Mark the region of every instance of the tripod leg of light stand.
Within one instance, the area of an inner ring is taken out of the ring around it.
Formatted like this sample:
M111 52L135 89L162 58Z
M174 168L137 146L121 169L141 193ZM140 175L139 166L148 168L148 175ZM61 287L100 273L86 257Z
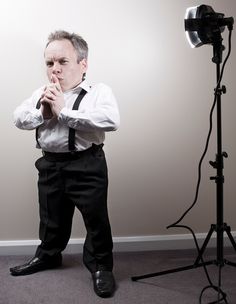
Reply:
M164 275L174 273L183 271L193 269L204 266L205 265L210 265L215 264L215 260L199 263L199 262L202 258L202 256L212 235L215 230L215 226L217 225L211 225L211 227L203 244L199 252L198 256L195 261L194 264L177 268L167 270L159 272L147 274L145 275L131 277L132 280L134 281L138 281L138 280L152 277Z
M202 258L202 256L206 248L211 237L213 233L216 229L216 225L214 225L212 224L210 229L204 242L200 250L197 258L194 264L197 265Z
M225 224L225 230L231 242L232 246L233 246L235 251L236 251L236 243L231 233L231 229L230 226L229 226Z
M132 281L136 281L147 278L164 275L174 273L193 269L204 266L205 265L211 265L215 263L215 261L210 261L202 263L201 263L189 265L187 266L177 268L164 271L153 273L148 274L139 276L135 276L131 277Z
M235 251L236 251L236 243L231 233L231 230L230 225L229 227L226 223L225 226L225 230L228 236ZM236 267L236 263L228 260L226 258L225 260L225 264Z

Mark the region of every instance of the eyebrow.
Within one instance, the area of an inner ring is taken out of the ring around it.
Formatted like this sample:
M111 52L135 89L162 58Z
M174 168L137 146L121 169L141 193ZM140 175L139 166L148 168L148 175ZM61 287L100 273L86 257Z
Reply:
M50 62L64 60L69 60L69 58L65 57L53 58L49 57L51 58L45 58L46 63L47 62Z

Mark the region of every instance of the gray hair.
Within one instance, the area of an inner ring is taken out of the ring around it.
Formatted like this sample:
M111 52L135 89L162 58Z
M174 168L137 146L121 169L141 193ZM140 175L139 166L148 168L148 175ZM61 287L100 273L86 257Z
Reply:
M70 33L66 31L62 30L58 30L56 31L51 33L48 38L48 43L47 41L46 47L52 42L56 40L62 40L66 39L70 41L77 52L78 56L78 62L79 62L84 59L87 59L88 57L88 45L86 41L79 35L74 33Z

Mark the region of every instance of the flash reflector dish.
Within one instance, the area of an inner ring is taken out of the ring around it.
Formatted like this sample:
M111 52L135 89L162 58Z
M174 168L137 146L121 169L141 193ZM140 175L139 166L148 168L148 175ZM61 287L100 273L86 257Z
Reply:
M198 35L198 32L196 31L189 31L185 30L186 38L191 47L193 48L202 46L203 44ZM193 7L187 8L185 15L185 20L194 19L196 19L197 11L198 7L197 6Z

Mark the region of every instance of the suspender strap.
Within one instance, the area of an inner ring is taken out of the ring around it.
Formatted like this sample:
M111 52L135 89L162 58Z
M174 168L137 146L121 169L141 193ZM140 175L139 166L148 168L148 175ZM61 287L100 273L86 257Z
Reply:
M71 128L69 128L69 132L68 145L69 151L75 151L75 129ZM78 110L80 103L84 96L86 95L87 91L86 91L83 89L82 88L73 106L72 110Z
M40 147L40 145L38 139L38 135L39 127L37 127L35 131L35 135L36 141L39 147ZM36 109L40 109L41 103L40 104L40 99L39 99L36 106Z
M40 100L41 99L39 99L36 106L36 109L39 109L41 105Z

